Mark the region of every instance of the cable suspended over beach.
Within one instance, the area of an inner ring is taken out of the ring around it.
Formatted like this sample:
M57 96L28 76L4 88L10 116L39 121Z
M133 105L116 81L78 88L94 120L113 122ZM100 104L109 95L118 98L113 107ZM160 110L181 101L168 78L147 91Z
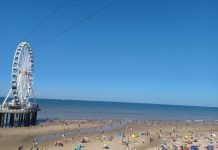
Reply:
M50 14L41 21L38 25L39 26L37 26L30 31L23 39L23 41L24 41L30 37L38 30L53 16L62 8L71 0L64 0L54 11L53 10L51 14ZM1 61L7 57L1 56L0 58L0 62Z
M48 43L53 40L57 38L67 32L83 23L89 19L95 16L103 11L108 8L115 4L115 3L119 1L120 0L114 0L104 6L97 10L85 17L81 19L75 23L68 27L64 29L60 32L54 35L46 40L35 46L37 48L42 46L47 43ZM40 29L49 19L53 16L62 8L71 0L64 0L52 13L43 19L41 23L37 26L22 39L26 39L33 35L36 31ZM2 60L3 56L2 58L0 60Z
M87 16L83 18L77 22L66 28L60 32L51 37L37 45L36 47L40 47L45 44L57 38L70 30L76 27L84 22L100 13L106 9L110 7L115 4L115 3L119 1L120 0L114 0L111 2L99 9Z
M23 38L25 39L29 38L32 34L33 36L33 32L34 33L42 27L49 19L53 16L62 8L71 0L64 0L53 12L43 19L41 23L37 26Z

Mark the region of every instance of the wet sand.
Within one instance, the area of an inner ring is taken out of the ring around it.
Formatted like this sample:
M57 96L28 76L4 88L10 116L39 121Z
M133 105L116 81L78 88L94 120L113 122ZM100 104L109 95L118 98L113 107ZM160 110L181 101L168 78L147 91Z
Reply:
M20 145L23 145L24 149L28 149L29 150L32 145L33 140L38 136L42 135L53 134L61 132L64 132L76 129L80 126L80 128L89 128L94 127L99 125L96 123L89 123L87 122L83 123L82 121L79 123L73 123L66 125L66 123L65 122L51 123L43 124L31 127L20 127L14 128L16 127L10 128L0 128L0 150L17 150Z

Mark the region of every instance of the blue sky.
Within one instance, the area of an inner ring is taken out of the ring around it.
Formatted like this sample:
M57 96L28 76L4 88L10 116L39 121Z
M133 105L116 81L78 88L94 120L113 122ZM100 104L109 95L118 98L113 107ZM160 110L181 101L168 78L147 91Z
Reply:
M120 0L110 7L76 27L55 39L39 47L37 45L49 38L62 31L67 27L75 23L111 2L111 0L69 0L69 2L64 6L42 26L26 40L33 48L35 60L35 72L34 89L36 97L90 100L119 101L170 104L189 105L218 106L218 1L185 0L181 1L171 0ZM0 16L1 20L0 27L0 95L5 97L10 87L10 81L12 60L16 47L23 39L32 30L47 16L63 3L63 0L22 0L16 1L10 0L0 1Z

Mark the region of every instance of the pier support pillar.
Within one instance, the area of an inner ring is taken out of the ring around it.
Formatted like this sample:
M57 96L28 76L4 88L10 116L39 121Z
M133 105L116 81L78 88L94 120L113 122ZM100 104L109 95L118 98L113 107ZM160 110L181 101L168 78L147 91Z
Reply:
M29 126L30 124L30 113L26 113L24 117L24 126Z
M0 128L2 125L2 113L0 113Z
M36 125L37 123L37 114L39 110L39 108L37 107L33 109L28 109L24 110L20 109L2 109L1 111L1 104L0 106L0 127L10 127L25 126L29 126Z
M21 126L21 114L18 114L18 126Z
M10 114L6 113L5 126L8 126L8 115Z
M23 124L24 118L23 120L24 116L25 115L21 114L21 118L20 123L21 126L24 126L24 122Z
M10 115L10 119L9 126L13 126L14 124L14 114L12 112Z
M18 114L16 112L14 115L14 126L18 126Z
M2 127L4 127L4 118L5 114L3 112L2 117Z
M37 112L33 112L32 114L31 121L31 125L36 125Z

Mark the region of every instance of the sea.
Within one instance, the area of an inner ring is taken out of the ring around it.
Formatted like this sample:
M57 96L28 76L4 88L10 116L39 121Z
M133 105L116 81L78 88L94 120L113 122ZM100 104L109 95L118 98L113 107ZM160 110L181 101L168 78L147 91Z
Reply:
M41 110L38 114L38 119L46 119L51 120L55 119L62 120L81 120L92 119L99 120L106 119L117 120L121 119L122 120L150 120L171 121L180 121L211 122L218 122L218 107L209 107L187 106L168 105L156 104L149 104L135 103L113 102L93 101L71 100L45 99L36 99L36 102L40 105Z

